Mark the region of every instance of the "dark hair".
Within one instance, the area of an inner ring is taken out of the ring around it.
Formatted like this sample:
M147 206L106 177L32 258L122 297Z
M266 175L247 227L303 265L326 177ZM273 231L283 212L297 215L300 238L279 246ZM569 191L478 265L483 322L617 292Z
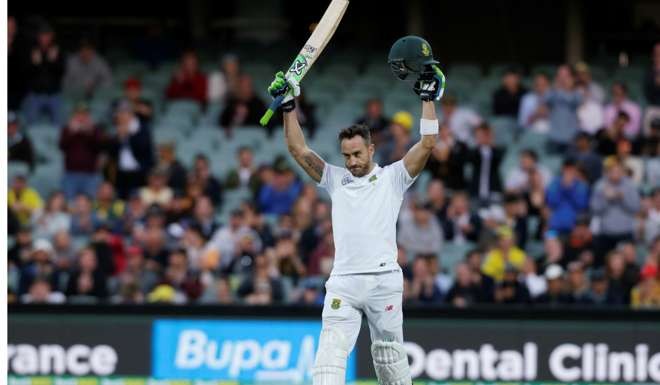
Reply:
M520 153L521 156L528 156L534 160L536 163L538 160L538 156L537 152L530 148L525 148L527 149L523 149Z
M485 121L483 121L483 122L476 126L475 130L479 131L483 131L490 132L492 131L491 127L489 123Z
M612 84L613 87L617 86L621 88L627 96L628 92L628 88L626 84L620 81L618 81Z
M361 136L364 140L368 146L371 142L371 136L369 127L363 124L354 124L350 126L341 130L338 135L338 139L340 143L345 139L350 139L356 136Z
M621 110L617 113L617 117L618 119L622 118L626 120L626 121L630 121L630 115L626 112Z

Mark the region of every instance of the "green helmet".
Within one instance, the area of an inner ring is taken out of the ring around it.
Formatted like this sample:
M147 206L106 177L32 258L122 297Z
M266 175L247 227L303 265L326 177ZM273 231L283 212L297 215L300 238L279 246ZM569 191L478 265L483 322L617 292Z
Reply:
M395 76L402 80L406 79L411 72L417 74L424 72L427 65L440 63L434 60L430 44L423 38L411 35L398 39L391 47L388 57L388 62Z

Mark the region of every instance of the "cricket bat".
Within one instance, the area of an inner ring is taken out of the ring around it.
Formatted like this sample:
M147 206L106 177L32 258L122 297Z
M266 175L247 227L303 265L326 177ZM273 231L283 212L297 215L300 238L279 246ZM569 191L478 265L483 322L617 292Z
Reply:
M321 19L304 46L295 59L285 75L286 79L294 78L299 84L332 37L344 14L349 2L348 0L332 0ZM260 120L261 126L266 126L286 95L280 95L273 100L268 109Z

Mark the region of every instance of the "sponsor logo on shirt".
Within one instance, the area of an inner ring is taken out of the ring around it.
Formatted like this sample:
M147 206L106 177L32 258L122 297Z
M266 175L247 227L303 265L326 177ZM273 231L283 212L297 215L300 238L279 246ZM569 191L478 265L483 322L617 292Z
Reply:
M353 182L353 179L349 176L351 175L345 175L342 179L341 183L343 187L345 185Z

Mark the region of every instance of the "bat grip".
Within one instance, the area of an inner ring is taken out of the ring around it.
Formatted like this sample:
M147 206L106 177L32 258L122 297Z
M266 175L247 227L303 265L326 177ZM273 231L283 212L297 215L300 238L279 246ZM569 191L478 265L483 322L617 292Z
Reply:
M272 117L275 111L278 109L282 102L285 96L286 95L282 94L273 99L267 110L264 114L260 120L260 124L263 126L266 126Z

